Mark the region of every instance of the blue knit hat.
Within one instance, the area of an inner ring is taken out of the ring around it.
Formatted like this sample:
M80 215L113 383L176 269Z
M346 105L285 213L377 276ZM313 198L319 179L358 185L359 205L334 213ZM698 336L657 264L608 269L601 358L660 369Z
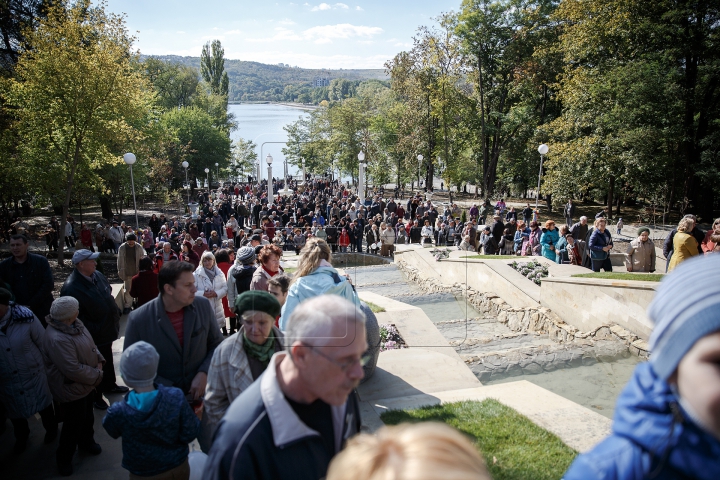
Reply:
M651 363L655 372L661 379L666 380L675 372L680 361L700 338L720 330L720 282L717 275L720 270L720 255L712 254L693 258L683 262L661 282L648 309L648 315L655 325L650 339Z

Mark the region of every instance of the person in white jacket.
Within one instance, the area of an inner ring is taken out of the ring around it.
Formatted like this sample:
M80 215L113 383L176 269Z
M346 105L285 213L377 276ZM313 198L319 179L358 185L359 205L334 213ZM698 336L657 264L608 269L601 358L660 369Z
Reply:
M225 276L221 270L217 267L215 258L212 252L206 251L202 255L200 264L194 273L196 290L195 295L207 298L213 308L214 314L220 328L226 330L226 323L222 301L222 298L227 295L227 284Z

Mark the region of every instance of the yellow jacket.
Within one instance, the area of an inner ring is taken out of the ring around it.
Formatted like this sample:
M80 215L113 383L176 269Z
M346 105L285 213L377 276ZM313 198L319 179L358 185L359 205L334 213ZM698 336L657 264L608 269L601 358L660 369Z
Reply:
M668 267L668 272L673 270L680 263L690 258L699 254L697 240L690 234L683 232L677 232L673 239L673 246L674 250Z

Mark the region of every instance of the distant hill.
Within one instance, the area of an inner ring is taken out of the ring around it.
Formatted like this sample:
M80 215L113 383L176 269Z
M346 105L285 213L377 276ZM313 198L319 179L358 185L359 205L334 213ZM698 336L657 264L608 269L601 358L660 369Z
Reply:
M373 79L385 81L390 80L383 69L344 69L334 70L306 69L283 64L272 65L255 62L225 59L225 66L229 79L229 101L298 101L298 97L304 93L316 101L318 95L311 95L312 90L325 86L334 79L342 79L354 82ZM170 55L154 55L154 57L166 61L188 65L200 69L200 57L194 57Z

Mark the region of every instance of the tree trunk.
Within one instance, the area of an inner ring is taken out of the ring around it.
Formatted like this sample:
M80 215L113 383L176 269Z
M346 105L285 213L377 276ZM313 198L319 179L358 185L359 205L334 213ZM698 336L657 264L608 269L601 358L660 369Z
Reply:
M615 177L610 174L609 181L607 197L607 211L608 219L612 219L613 204L613 200L615 181Z

